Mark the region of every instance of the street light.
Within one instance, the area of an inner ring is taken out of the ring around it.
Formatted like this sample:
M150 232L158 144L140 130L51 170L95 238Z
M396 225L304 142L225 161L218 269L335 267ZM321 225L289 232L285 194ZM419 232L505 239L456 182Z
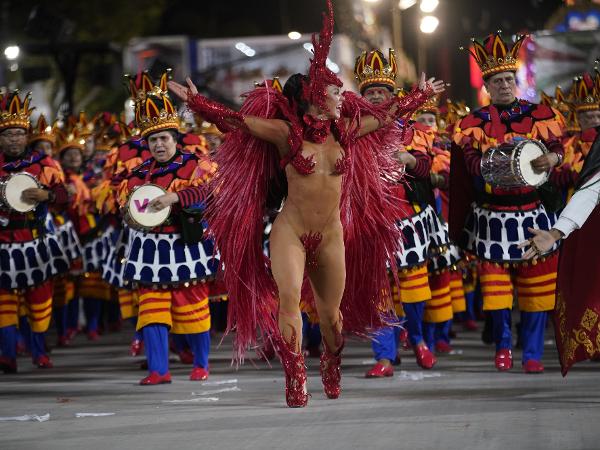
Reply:
M420 7L421 11L425 13L430 13L434 11L438 6L439 4L439 0L421 0Z
M410 8L416 4L417 2L417 0L400 0L398 4L399 9L402 10L406 10Z
M4 53L5 57L9 60L15 60L19 57L20 51L20 50L19 46L15 45L10 45L5 48Z
M292 40L297 40L301 38L302 37L301 33L300 33L296 31L291 31L288 33L288 37Z
M434 32L437 28L439 24L439 20L437 17L428 15L430 16L424 16L421 20L420 24L420 28L421 32L428 34L430 34Z

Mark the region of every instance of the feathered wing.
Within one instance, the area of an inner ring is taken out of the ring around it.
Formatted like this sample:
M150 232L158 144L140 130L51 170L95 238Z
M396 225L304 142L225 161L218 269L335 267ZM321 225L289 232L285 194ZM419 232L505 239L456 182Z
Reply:
M341 307L344 320L344 330L361 334L371 328L383 326L381 313L390 310L390 289L388 269L396 276L396 255L401 249L401 234L395 219L403 216L401 202L393 196L389 184L391 180L400 181L402 173L392 154L403 144L404 132L394 122L376 131L357 138L350 128L347 149L350 153L351 165L344 178L341 205L341 218L344 229L346 260L346 287ZM385 112L353 94L345 94L344 115L351 119L351 126L358 127L361 115L372 115L384 121Z
M237 129L226 134L224 142L219 148L216 155L217 169L211 189L213 197L207 210L209 228L216 241L224 268L223 275L230 299L228 313L228 331L235 331L234 346L234 358L241 362L246 349L257 342L257 333L268 336L277 330L277 290L269 269L269 262L262 252L263 226L263 217L270 182L275 179L280 169L278 151L273 145L254 137L242 130ZM247 95L239 113L267 118L281 117L281 108L287 108L287 100L276 90L270 87L258 87Z

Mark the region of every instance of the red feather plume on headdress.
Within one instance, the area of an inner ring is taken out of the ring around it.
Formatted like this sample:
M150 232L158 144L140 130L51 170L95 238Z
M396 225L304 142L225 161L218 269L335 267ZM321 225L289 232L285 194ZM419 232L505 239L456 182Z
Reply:
M303 86L303 98L309 103L320 107L324 109L327 85L334 85L340 87L343 85L342 81L328 68L326 64L333 36L333 28L334 24L333 15L333 9L331 0L327 0L327 14L323 13L323 22L318 41L313 33L312 40L314 57L312 57L308 75L309 77L309 82Z

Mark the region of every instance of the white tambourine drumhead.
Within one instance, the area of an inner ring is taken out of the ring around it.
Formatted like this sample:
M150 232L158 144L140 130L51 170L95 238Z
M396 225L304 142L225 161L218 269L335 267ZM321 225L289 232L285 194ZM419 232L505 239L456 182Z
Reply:
M545 148L542 144L535 141L528 140L523 143L521 148L519 162L518 160L521 175L525 183L530 186L539 186L548 180L549 173L547 172L536 173L533 169L531 162L532 161L546 153Z
M127 210L130 218L136 223L145 228L151 228L159 226L165 222L169 216L171 211L170 206L159 211L150 210L148 206L152 200L167 193L164 189L159 186L152 184L148 184L137 187L130 194L127 204Z
M34 176L25 172L12 174L3 181L1 190L2 202L15 211L22 213L32 211L37 206L37 202L30 203L23 200L22 195L23 191L30 188L40 188L40 184Z

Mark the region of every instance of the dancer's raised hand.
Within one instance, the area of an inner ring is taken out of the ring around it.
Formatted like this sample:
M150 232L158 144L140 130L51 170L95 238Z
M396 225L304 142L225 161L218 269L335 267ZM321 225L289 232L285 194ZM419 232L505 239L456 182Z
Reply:
M174 81L169 81L168 86L169 90L182 100L187 101L189 97L198 94L198 90L192 81L188 76L186 79L187 87Z
M428 91L432 92L432 95L436 95L441 93L445 91L445 84L443 80L437 80L433 77L426 79L426 76L424 72L422 72L419 84L419 89L423 91Z

